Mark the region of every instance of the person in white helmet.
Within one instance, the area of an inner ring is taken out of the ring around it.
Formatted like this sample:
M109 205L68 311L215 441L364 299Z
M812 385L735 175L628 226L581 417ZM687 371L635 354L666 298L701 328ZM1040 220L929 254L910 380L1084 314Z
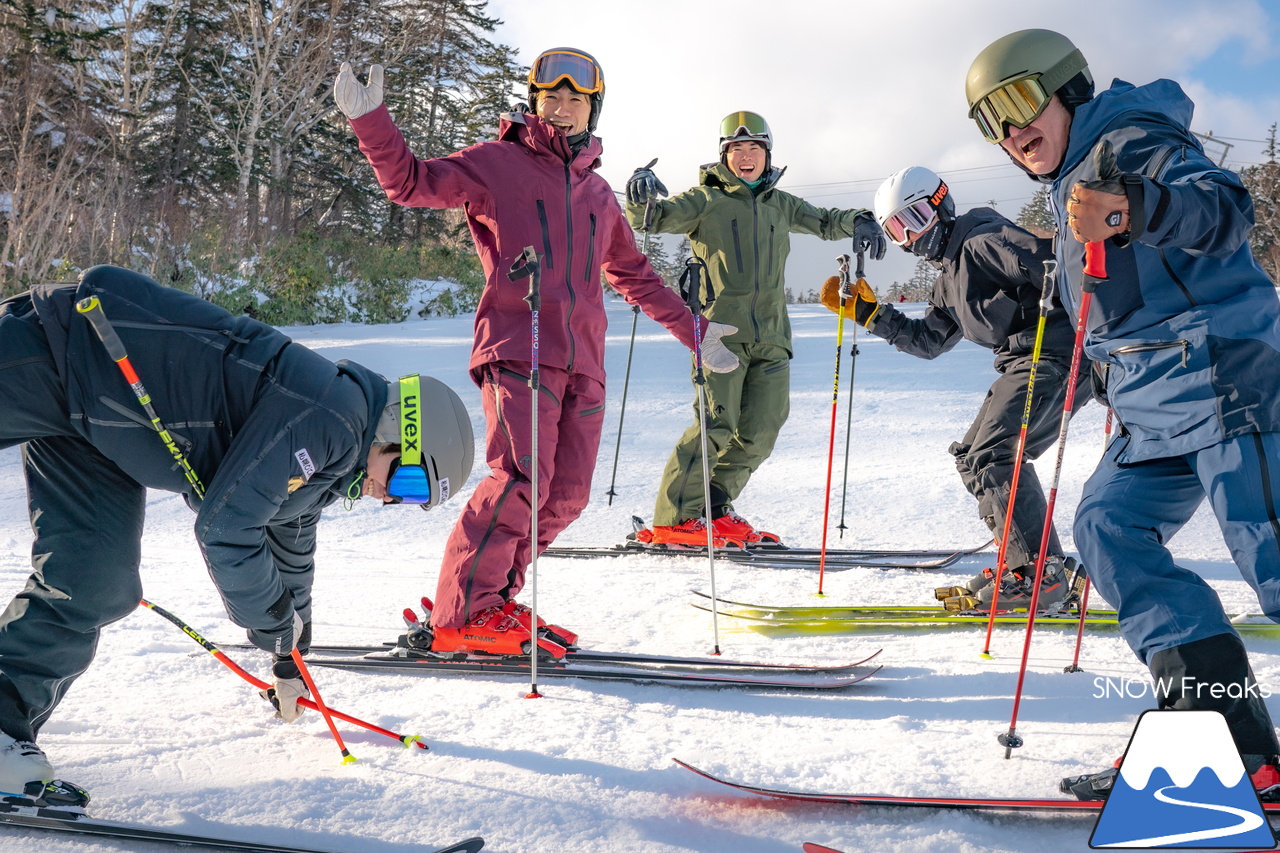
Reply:
M999 541L1003 536L1045 277L1045 262L1052 259L1051 240L1034 236L989 207L978 207L958 216L948 185L934 171L915 165L890 176L877 190L874 201L875 216L891 242L940 269L923 318L911 319L891 305L880 303L867 284L861 281L847 310L858 323L904 352L931 360L966 339L994 352L997 375L965 437L949 446L964 484L978 501L979 515ZM964 586L938 590L950 610L982 609L1027 605L1048 505L1031 461L1050 447L1058 434L1074 338L1071 320L1056 303L1047 314L1022 467L1006 547L1007 573L997 600L989 568ZM1067 595L1066 560L1055 530L1051 532L1040 604L1051 607ZM822 289L823 303L838 311L839 278L832 277ZM1089 395L1078 394L1077 409Z

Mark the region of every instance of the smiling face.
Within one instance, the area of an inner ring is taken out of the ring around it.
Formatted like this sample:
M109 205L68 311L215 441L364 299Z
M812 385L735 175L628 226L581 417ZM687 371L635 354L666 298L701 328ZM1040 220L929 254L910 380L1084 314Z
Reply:
M1068 144L1071 121L1071 115L1056 94L1041 115L1025 128L1009 127L1009 136L999 144L1013 159L1035 175L1044 175L1052 173L1061 165Z
M539 91L537 96L536 115L567 136L574 136L587 130L591 111L591 96L576 91L567 84L563 84L555 89Z
M767 158L767 151L760 143L752 141L737 141L729 144L725 152L726 164L733 174L743 180L749 182L757 180L763 175Z

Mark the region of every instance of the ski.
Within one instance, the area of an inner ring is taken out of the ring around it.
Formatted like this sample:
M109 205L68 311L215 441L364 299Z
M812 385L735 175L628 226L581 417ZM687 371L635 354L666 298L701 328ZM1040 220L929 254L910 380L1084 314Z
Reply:
M949 567L964 557L979 553L989 546L989 542L973 548L909 551L845 551L827 550L825 569L870 568L935 569ZM821 560L819 550L780 547L750 548L726 547L715 549L715 558L738 564L766 568L818 568ZM707 558L706 547L644 544L633 539L618 545L599 547L550 547L543 552L543 557L576 559L638 555Z
M1097 814L1104 805L1104 801L1085 801L1064 799L941 797L919 797L883 795L809 793L769 788L731 781L695 767L679 759L672 759L676 764L706 779L737 790L769 797L810 802L903 808L947 809L972 811L1015 812L1037 815ZM1264 810L1270 815L1280 816L1280 803L1263 803Z
M853 673L785 670L762 673L717 671L714 663L704 671L692 671L685 665L677 667L594 663L567 659L539 661L538 676L676 684L681 686L746 687L815 690L827 690L845 688L865 680L881 668L878 664L866 672ZM318 658L309 656L309 665L360 671L378 671L408 674L456 673L479 673L493 675L530 675L528 657L470 655L460 659L445 658L399 648L395 653L375 653L359 656Z
M738 670L751 670L808 673L833 673L848 672L865 665L880 653L879 649L863 659L849 663L819 664L800 664L769 662L758 662L710 657L680 656L586 650L573 647L568 650L565 659L576 662L633 664L683 669ZM405 646L395 643L386 642L376 645L311 645L307 655L364 655L384 653L391 654ZM218 643L219 648L230 649L257 650L249 643Z
M76 812L6 802L0 804L0 823L16 828L168 844L176 846L246 853L330 853L322 849L290 844L280 845L181 832L147 825L101 820ZM429 853L476 853L484 847L484 839L472 837L446 847L432 849Z
M762 626L784 626L806 633L832 632L859 627L906 627L987 626L989 614L975 611L951 612L936 606L864 606L764 605L718 599L718 615L754 622ZM1259 614L1228 616L1234 627L1243 634L1280 635L1280 625ZM1080 620L1079 613L1052 611L1036 615L1036 627L1078 627ZM1084 620L1086 627L1103 630L1119 629L1116 611L1090 609ZM1025 609L997 612L995 625L1025 626L1028 617ZM692 606L709 612L711 605L700 600ZM708 603L711 596L699 591L691 592Z
M806 842L802 846L803 853L845 853L841 851L811 842Z
M864 665L879 654L879 650L863 659L849 663L821 664L800 664L746 661L733 659L717 659L713 657L689 657L620 652L603 652L570 648L565 656L568 661L586 663L631 664L679 669L712 670L750 670L807 673L834 673L847 672ZM396 647L390 644L378 646L313 646L310 652L331 655L392 653Z

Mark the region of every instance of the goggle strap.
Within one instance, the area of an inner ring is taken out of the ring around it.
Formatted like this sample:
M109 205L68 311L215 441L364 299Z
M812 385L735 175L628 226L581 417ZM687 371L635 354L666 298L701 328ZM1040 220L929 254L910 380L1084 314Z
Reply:
M421 464L421 417L420 404L421 398L420 377L417 373L400 377L399 383L400 391L400 404L401 466L417 466Z

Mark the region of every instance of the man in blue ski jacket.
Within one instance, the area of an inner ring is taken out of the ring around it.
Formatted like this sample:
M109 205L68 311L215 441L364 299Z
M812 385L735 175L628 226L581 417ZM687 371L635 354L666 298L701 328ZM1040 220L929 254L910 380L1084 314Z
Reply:
M385 377L350 361L331 362L270 327L124 269L98 265L84 272L78 284L43 285L0 302L0 449L20 444L33 537L31 576L0 616L0 795L50 806L82 806L88 796L76 786L60 781L35 738L67 691L92 662L102 628L134 611L143 595L139 571L147 488L180 493L195 512L195 536L228 615L258 647L275 654L274 686L264 693L285 721L297 719L307 690L289 653L309 647L316 526L323 508L343 498L435 506L461 487L470 472L475 446L470 420L457 394L431 377L405 376L393 394ZM113 332L192 476L187 477L147 412L90 318L105 319L108 341ZM407 451L420 444L421 465Z
M1024 30L996 40L973 61L965 86L971 115L984 134L1035 180L1047 184L1058 231L1056 247L1062 299L1074 315L1082 299L1084 243L1104 242L1108 279L1097 286L1086 322L1086 353L1103 370L1105 394L1121 426L1083 492L1074 527L1076 545L1098 591L1119 611L1123 636L1157 680L1160 708L1222 711L1247 768L1264 797L1280 791L1279 741L1241 640L1226 617L1217 595L1197 574L1176 564L1166 544L1208 497L1234 561L1268 617L1280 622L1280 307L1274 285L1253 257L1246 238L1254 223L1252 200L1236 174L1212 164L1189 129L1193 105L1176 83L1164 79L1139 87L1118 80L1096 97L1085 59L1065 36L1046 30ZM1063 780L1063 789L1085 800L1106 798L1116 774L1113 770Z

